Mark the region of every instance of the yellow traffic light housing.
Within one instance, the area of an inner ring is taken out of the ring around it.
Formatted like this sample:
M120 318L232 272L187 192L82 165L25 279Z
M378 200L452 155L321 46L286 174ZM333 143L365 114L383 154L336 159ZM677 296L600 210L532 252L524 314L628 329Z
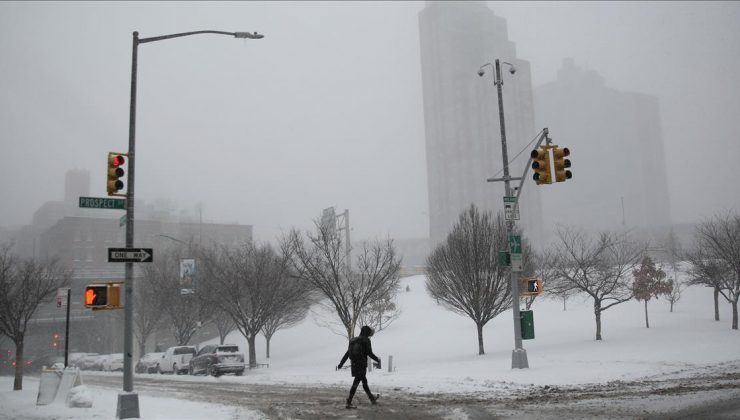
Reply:
M549 153L549 146L540 146L540 148L536 149L531 152L531 157L533 161L531 166L534 171L533 179L534 179L537 185L546 184L552 184L551 171L551 163Z
M125 196L125 194L118 192L124 188L124 183L121 178L126 174L122 167L125 163L127 154L110 152L108 154L107 185L107 192L109 196Z
M543 290L543 280L540 278L532 277L520 278L520 296L537 296L541 294Z
M118 309L122 308L120 296L122 295L120 291L122 283L111 283L91 284L86 287L84 299L85 307L95 310L112 309Z
M565 158L570 155L570 151L567 147L561 148L556 146L553 150L553 162L556 182L563 182L567 180L572 178L572 174L570 170L566 169L571 167L571 161Z

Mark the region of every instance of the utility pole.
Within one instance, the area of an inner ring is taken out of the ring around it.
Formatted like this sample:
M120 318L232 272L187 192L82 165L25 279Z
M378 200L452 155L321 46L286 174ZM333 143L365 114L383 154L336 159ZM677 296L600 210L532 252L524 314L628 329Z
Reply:
M523 348L522 340L520 310L519 289L517 274L520 271L515 270L514 261L514 251L517 251L516 247L520 247L520 237L514 235L514 231L515 223L513 219L506 222L507 230L507 236L509 244L509 251L512 256L512 265L510 268L510 277L512 300L512 307L514 326L515 347L512 352L512 360L511 364L512 368L529 368L526 350ZM495 59L495 66L494 83L497 88L503 168L503 178L488 180L493 181L503 180L505 187L505 197L512 197L512 193L510 183L511 180L520 180L523 178L511 178L509 171L509 164L506 137L504 112L502 90L503 81L501 77L499 60ZM478 73L480 77L484 75L483 67L491 63L487 63L480 68ZM510 63L506 63L511 67L510 71L513 75L516 70ZM518 207L518 199L516 204Z

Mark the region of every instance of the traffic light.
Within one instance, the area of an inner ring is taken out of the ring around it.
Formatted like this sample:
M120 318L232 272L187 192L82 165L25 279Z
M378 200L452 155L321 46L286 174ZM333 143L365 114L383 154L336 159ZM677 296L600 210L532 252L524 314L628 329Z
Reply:
M52 336L52 347L53 349L57 349L59 344L59 340L60 334L58 333L54 333Z
M561 148L556 146L553 150L553 161L555 173L555 182L563 182L568 179L572 179L572 174L570 170L566 169L571 167L571 163L569 159L565 158L570 155L570 151L567 147Z
M543 290L543 283L542 279L534 277L529 277L520 279L520 296L536 296L541 294Z
M86 286L85 295L85 307L95 310L104 309L117 309L122 308L120 301L120 289L121 283L107 283L103 284L94 284Z
M531 152L531 156L533 160L532 167L534 171L533 179L534 179L537 185L546 184L551 184L552 182L550 170L550 163L549 148L546 146L542 146L538 149L536 149Z
M109 152L108 157L107 184L107 192L109 196L123 196L124 194L118 192L124 188L124 182L120 179L124 176L125 172L122 167L126 161L125 154Z

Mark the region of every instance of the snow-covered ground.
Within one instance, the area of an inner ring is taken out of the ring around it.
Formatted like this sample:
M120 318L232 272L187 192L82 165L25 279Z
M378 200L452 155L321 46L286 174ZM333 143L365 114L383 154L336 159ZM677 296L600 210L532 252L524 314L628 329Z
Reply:
M403 279L398 299L402 312L396 321L373 337L373 350L383 361L383 369L373 371L368 377L372 388L387 394L400 391L416 393L508 394L534 386L548 385L555 386L594 384L642 379L656 380L720 369L722 364L736 367L740 362L740 332L731 328L731 306L723 301L720 306L721 322L714 321L712 290L704 287L687 288L671 314L664 298L649 302L650 329L645 327L643 302L632 301L615 306L602 314L602 341L596 341L592 301L579 297L569 300L565 312L562 301L546 299L544 294L533 304L536 339L524 341L529 363L529 369L511 369L511 353L514 346L511 311L499 315L484 328L485 355L479 357L475 324L469 319L445 310L426 294L423 275ZM269 362L269 367L249 371L245 376L212 378L179 376L168 378L178 381L229 382L261 384L350 385L350 372L334 370L346 348L346 339L321 326L312 315L298 326L276 333L271 344L271 358L266 360L264 340L257 341L258 363ZM0 418L111 418L115 416L117 392L95 387L93 408L35 407L38 379L25 378L23 392L12 392L12 378L4 377L0 379ZM142 418L259 418L260 414L245 407L238 408L174 400L158 395L138 393ZM246 350L246 341L235 331L227 339ZM393 357L393 372L387 371L389 355Z

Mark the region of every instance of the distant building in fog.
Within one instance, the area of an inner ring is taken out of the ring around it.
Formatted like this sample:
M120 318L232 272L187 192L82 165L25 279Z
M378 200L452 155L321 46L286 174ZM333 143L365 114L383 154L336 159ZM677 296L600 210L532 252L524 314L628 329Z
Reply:
M546 224L552 226L556 224L577 225L596 230L622 227L639 231L662 230L672 224L658 98L645 94L620 91L607 87L603 78L593 70L584 70L574 64L573 59L566 59L558 72L557 80L535 89L535 113L539 124L549 127L554 143L571 149L573 179L543 190L543 211Z
M503 211L504 184L487 182L487 178L502 177L501 144L497 95L489 65L483 78L476 75L480 66L496 59L515 64L516 74L509 74L507 65L502 64L502 69L505 122L511 176L521 176L529 151L524 151L518 160L513 159L540 130L534 123L530 69L529 62L517 58L514 43L508 39L506 21L492 12L484 2L428 2L419 15L426 146L427 174L431 245L435 246L444 239L463 211L473 203L482 210L496 212ZM521 196L521 225L528 236L539 235L542 227L539 191L532 182L527 182Z

